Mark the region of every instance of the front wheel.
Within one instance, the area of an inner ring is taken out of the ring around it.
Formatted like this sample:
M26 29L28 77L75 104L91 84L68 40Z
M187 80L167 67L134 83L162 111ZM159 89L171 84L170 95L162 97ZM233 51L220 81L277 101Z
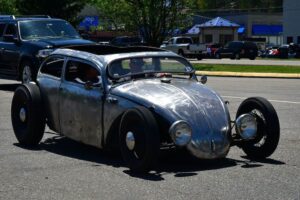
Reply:
M21 68L21 73L20 77L23 84L25 84L35 80L35 76L32 63L28 61L23 61L25 62L22 62L21 66L20 70Z
M247 155L248 156L255 159L264 158L268 157L273 154L276 149L277 148L280 136L280 126L278 117L276 112L274 108L270 102L265 99L261 97L254 97L245 99L239 107L237 112L236 117L246 113L249 113L255 116L257 123L257 135L255 139L248 141L242 142L240 146Z
M45 128L45 117L42 110L42 102L40 93L39 89L36 85L32 84L25 84L27 85L22 85L17 88L14 94L12 102L11 111L11 118L14 131L16 137L20 144L29 146L33 145L37 145L41 140L43 136Z
M130 109L125 112L121 120L119 135L119 141L121 153L124 160L128 165L131 170L137 172L147 172L153 168L157 161L159 152L160 142L159 130L155 119L151 112L147 109L143 107L138 107L136 108Z

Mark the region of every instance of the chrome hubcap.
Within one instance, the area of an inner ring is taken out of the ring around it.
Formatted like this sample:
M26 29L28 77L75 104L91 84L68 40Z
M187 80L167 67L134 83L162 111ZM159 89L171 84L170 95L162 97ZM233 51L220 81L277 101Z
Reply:
M31 69L30 67L26 65L26 67L25 65L23 71L22 75L22 79L23 83L30 83L28 82L32 81L32 76Z
M128 133L127 131L126 138L126 144L128 148L128 149L132 151L134 149L135 145L135 140L134 135L130 130Z
M21 107L19 115L21 122L25 122L26 120L26 111L23 107L22 109Z

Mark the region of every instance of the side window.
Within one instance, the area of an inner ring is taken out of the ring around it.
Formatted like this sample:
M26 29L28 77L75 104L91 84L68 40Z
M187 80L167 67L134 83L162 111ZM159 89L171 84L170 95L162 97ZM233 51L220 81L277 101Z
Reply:
M96 84L101 83L101 79L100 72L94 67L93 66L83 62L75 61L68 61L66 68L65 79L68 81L76 83L84 84L87 82L92 82L90 83Z
M64 65L64 59L60 57L52 57L48 59L47 60L44 64L41 69L41 73L47 74L52 76L60 78L62 73L63 63Z
M15 35L16 36L17 35L16 26L13 24L8 24L7 29L6 27L5 35Z
M4 23L0 23L0 41L4 40L3 39L3 35L5 27L5 24Z

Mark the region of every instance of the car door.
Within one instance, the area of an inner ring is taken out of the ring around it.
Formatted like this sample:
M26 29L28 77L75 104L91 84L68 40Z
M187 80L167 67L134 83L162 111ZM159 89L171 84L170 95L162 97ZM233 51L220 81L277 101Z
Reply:
M68 137L81 142L98 147L102 147L102 120L103 98L104 92L102 85L101 73L98 67L88 61L70 58L68 59L65 67L64 76L60 88L60 100L59 104L61 132ZM96 71L96 75L92 78L90 74L90 70Z
M230 57L232 54L232 49L234 45L232 42L227 43L224 47L224 48L221 49L221 56L224 57Z
M0 22L0 72L2 72L3 73L6 69L7 71L7 66L4 60L5 58L3 54L4 52L5 47L4 49L5 44L3 40L3 36L6 25L4 22Z
M12 36L18 40L19 40L19 36L17 30L17 25L14 23L9 23L7 25L3 35L3 41L1 46L2 50L2 60L4 65L11 73L16 74L17 70L18 63L20 56L20 49L21 43L10 41L5 40L5 36Z
M47 58L43 63L41 67L37 78L37 82L41 91L43 101L46 106L45 105L45 110L47 118L47 123L49 127L57 132L61 132L60 128L59 109L59 89L61 84L62 72L64 64L65 58L61 56L57 55L52 55Z

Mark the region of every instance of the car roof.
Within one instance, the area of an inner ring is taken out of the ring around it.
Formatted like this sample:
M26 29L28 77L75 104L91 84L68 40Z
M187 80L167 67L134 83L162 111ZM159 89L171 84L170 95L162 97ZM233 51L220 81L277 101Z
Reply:
M37 20L37 21L44 20L62 20L64 19L52 18L50 16L46 15L32 15L22 16L6 15L0 15L0 21L10 22L13 21L23 21L34 20L32 21Z
M119 59L134 57L153 56L178 57L178 55L172 52L157 48L151 47L138 46L132 47L119 47L108 45L93 44L91 45L81 45L65 47L56 50L51 54L56 54L61 55L84 59L87 60L91 60L105 64L109 63L114 60Z

